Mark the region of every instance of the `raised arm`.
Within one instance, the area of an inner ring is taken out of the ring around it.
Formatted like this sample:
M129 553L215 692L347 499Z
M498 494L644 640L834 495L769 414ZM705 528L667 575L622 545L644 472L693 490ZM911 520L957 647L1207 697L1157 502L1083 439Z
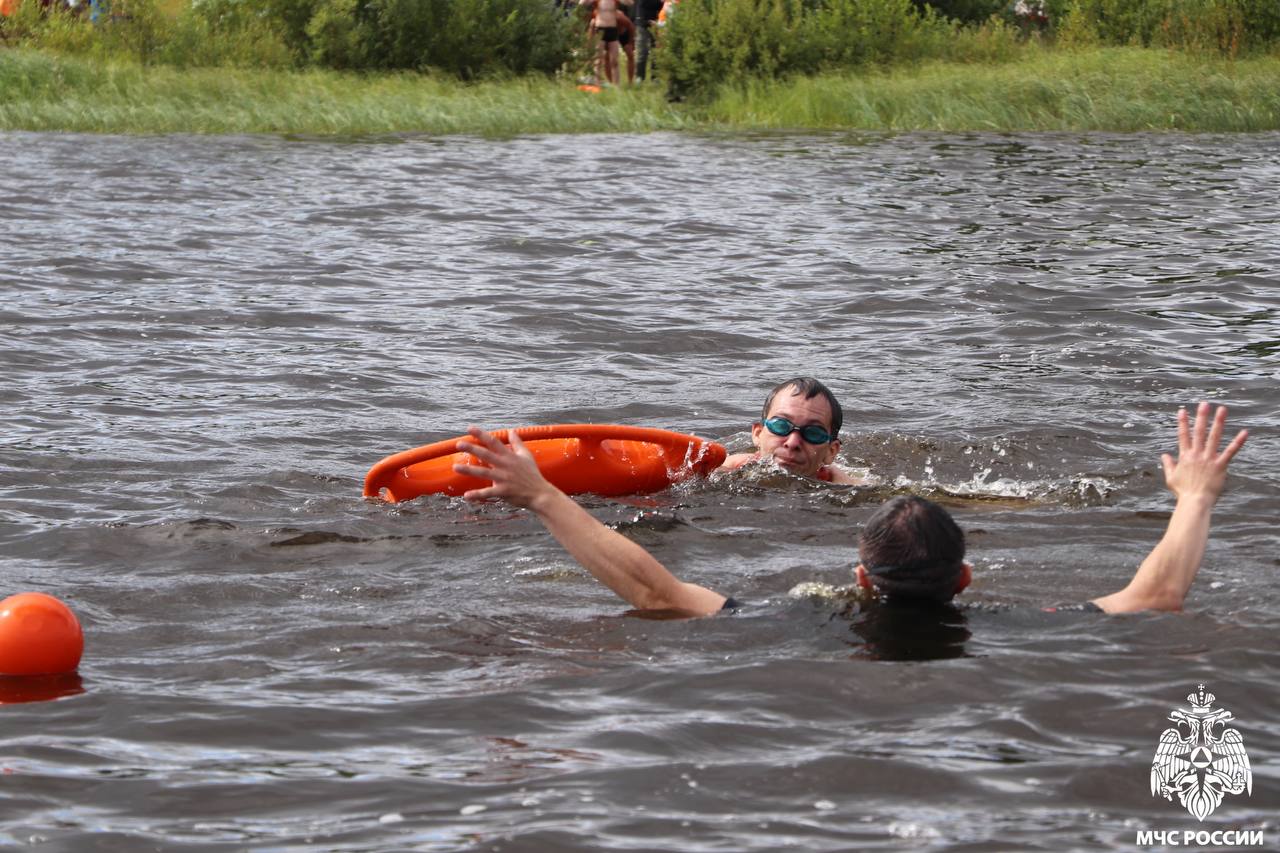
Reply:
M470 501L498 498L533 512L548 530L585 569L635 608L646 610L673 610L693 615L707 615L720 611L726 600L725 596L698 585L681 582L647 551L636 543L599 522L568 496L545 479L519 437L512 430L509 447L484 431L472 426L468 432L474 441L460 443L459 448L476 456L483 465L456 464L453 470L462 474L492 480L492 486L469 491L463 496Z
M1178 415L1178 459L1164 453L1161 459L1167 486L1176 496L1176 504L1164 536L1140 566L1131 582L1123 590L1094 600L1094 604L1110 614L1146 610L1179 610L1197 573L1207 544L1212 510L1225 486L1228 464L1247 439L1248 431L1242 430L1219 452L1228 410L1220 405L1211 419L1209 402L1201 402L1193 426L1189 426L1187 410L1180 409Z

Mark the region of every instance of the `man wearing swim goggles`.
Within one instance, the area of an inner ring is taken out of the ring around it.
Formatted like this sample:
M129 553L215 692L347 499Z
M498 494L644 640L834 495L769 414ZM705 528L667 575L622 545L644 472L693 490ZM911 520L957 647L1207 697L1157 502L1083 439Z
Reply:
M842 420L842 409L834 395L822 382L810 377L797 377L781 383L770 392L762 409L761 420L752 425L752 441L758 452L733 454L727 458L720 470L733 470L754 462L769 461L794 474L840 484L858 484L863 482L833 463L840 447L838 436Z

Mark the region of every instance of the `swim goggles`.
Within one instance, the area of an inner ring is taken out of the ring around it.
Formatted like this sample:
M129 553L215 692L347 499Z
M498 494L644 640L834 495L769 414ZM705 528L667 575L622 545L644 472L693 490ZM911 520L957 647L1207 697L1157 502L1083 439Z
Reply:
M799 432L802 439L809 444L819 445L826 444L832 441L832 436L821 426L814 424L801 427L794 424L788 419L781 417L773 417L763 421L763 425L771 434L781 437L789 436L793 432Z

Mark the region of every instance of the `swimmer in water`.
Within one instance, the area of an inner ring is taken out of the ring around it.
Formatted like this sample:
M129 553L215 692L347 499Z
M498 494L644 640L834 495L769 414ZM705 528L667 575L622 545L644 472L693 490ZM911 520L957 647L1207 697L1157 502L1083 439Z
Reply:
M458 447L475 455L481 464L455 464L455 472L492 481L492 485L467 492L464 497L474 501L497 498L532 511L568 552L595 577L638 610L675 611L688 616L709 615L739 606L733 599L700 585L682 582L644 548L600 522L543 477L522 441L513 433L509 447L478 427L471 427L469 440ZM1180 609L1199 568L1207 544L1212 510L1225 487L1228 465L1249 435L1244 429L1220 449L1228 410L1220 405L1211 417L1209 403L1200 403L1192 426L1185 408L1178 411L1178 456L1162 455L1165 482L1177 501L1165 533L1123 590L1092 600L1088 605L1109 613ZM964 534L944 508L921 498L903 495L888 502L869 519L859 538L859 561L853 572L859 584L877 595L894 600L948 601L968 585L973 569L964 559Z
M732 470L757 462L770 460L778 466L794 474L839 484L860 485L863 481L833 463L841 445L838 437L843 417L842 408L830 389L818 380L810 377L797 377L779 384L769 394L762 408L761 420L751 425L752 440L757 452L733 454L726 459L720 470Z

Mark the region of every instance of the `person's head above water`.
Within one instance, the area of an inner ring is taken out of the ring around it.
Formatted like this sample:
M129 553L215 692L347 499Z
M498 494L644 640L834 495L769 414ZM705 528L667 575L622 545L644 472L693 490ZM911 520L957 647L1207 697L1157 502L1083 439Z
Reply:
M800 476L817 477L821 469L833 462L840 447L838 436L843 418L841 406L830 389L818 380L810 377L797 377L781 383L770 392L762 408L761 420L752 425L752 441L762 458L771 457L779 466Z
M894 498L882 505L865 524L858 541L860 563L855 570L858 583L888 598L936 601L948 601L967 586L971 579L971 567L964 561L965 541L963 532L948 512L938 504L913 494Z

